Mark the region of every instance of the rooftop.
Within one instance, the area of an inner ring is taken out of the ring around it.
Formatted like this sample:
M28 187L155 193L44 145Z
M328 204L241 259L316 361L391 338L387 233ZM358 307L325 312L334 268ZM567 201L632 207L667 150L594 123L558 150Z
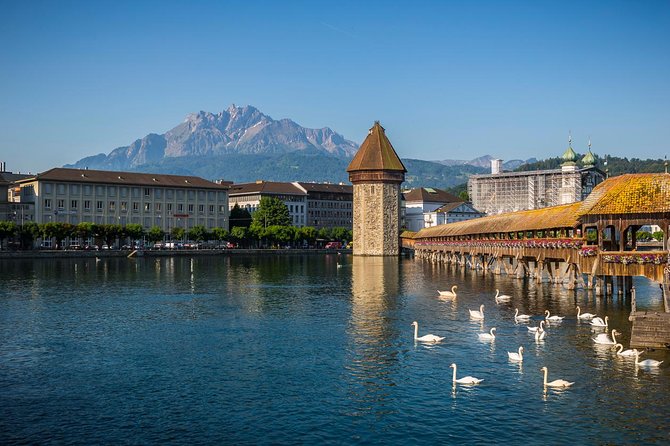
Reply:
M407 171L391 144L385 133L384 129L377 120L370 130L368 135L360 147L347 169L347 172L379 170L407 172Z

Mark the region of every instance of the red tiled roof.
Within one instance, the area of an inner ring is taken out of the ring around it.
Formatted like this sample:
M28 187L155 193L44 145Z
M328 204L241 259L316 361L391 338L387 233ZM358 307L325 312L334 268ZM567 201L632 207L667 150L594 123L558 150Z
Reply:
M347 169L348 172L375 170L397 171L408 172L398 156L386 135L383 128L377 120L370 130L368 135L360 147Z

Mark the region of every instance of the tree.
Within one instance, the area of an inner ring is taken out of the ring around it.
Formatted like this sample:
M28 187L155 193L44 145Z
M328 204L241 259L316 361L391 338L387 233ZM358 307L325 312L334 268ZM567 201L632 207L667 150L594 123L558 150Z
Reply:
M62 245L64 239L73 235L74 235L75 226L71 224L67 223L55 222L49 222L42 225L41 231L45 238L52 238L56 239L56 248L60 248Z
M196 225L191 228L188 232L188 238L197 242L201 242L207 239L208 233L205 227L201 225Z
M144 230L142 225L134 223L131 223L126 225L123 229L123 234L128 237L132 240L137 240L141 239L144 235Z
M75 226L74 231L75 236L79 238L86 239L90 238L98 233L98 225L90 222L81 222Z
M146 233L148 240L154 243L161 241L164 239L165 232L158 226L152 226Z
M465 202L469 202L469 196L467 190L463 190L458 193L458 197L463 201Z
M291 241L294 237L295 231L294 227L290 226L283 226L273 225L265 228L265 235L274 245L278 244L283 245Z
M344 242L345 244L352 240L353 236L352 231L346 228L342 227L334 227L331 232L332 238L335 240Z
M312 244L316 240L317 236L317 232L315 228L310 226L299 227L295 234L295 240L298 242L305 242L308 244Z
M230 238L238 244L244 242L248 239L249 235L248 231L249 231L247 228L239 226L234 226L236 227L233 227L230 233Z
M180 227L173 227L171 231L171 236L172 240L183 240L185 233L185 229Z
M229 221L232 227L242 227L247 228L251 225L252 217L248 210L242 208L236 203L230 211Z
M259 229L271 226L290 226L291 222L289 212L287 207L279 198L273 197L262 197L259 203L258 209L254 212L250 229L257 234L262 234Z
M18 227L15 222L7 221L0 221L0 249L6 239L13 236L17 233Z
M39 238L40 232L39 225L32 221L24 223L20 228L18 232L21 242L21 249L33 248L33 244L35 239Z
M98 226L98 236L102 238L107 246L110 248L113 246L117 238L121 236L123 232L123 228L118 224L105 224Z
M221 241L225 241L228 239L229 235L229 231L223 228L217 227L212 229L212 235L214 240Z
M664 236L664 232L662 231L657 231L652 234L652 238L653 238L658 241L662 241Z
M330 241L331 240L333 240L333 233L332 228L321 228L318 232L318 237L322 239Z

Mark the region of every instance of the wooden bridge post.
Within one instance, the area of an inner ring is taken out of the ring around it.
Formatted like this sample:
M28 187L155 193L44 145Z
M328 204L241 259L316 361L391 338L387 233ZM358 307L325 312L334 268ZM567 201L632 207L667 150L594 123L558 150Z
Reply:
M620 297L621 296L624 294L624 276L617 276L617 293Z
M540 260L536 260L537 267L536 282L538 283L542 283L543 279L544 267L544 261Z
M596 282L595 288L595 292L596 296L602 296L603 294L604 289L603 284L603 277L601 276L595 276Z

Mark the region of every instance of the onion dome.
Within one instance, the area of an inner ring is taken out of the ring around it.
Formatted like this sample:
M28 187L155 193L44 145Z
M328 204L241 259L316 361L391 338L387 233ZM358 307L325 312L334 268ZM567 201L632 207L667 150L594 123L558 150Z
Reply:
M586 167L591 167L595 166L596 161L596 157L595 156L591 151L591 141L589 140L588 148L588 152L587 153L582 159L582 164Z
M571 165L575 165L576 161L578 160L578 156L572 148L571 145L571 135L569 138L569 145L568 149L564 152L561 158L563 161L562 165L565 166Z

